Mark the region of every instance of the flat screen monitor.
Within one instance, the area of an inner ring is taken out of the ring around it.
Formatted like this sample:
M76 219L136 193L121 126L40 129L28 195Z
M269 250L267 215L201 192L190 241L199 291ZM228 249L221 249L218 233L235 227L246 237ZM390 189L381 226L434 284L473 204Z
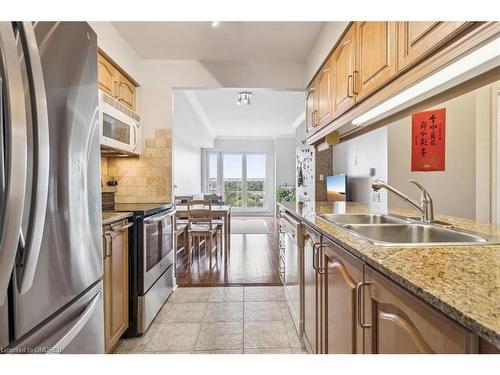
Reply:
M344 174L335 174L337 175L327 176L327 196L328 200L333 202L338 201L348 201L347 190L347 176Z

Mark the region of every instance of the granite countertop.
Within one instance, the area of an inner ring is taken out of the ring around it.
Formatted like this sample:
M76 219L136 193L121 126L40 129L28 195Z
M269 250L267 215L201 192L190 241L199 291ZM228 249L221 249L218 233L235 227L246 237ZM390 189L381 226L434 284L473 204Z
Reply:
M387 213L410 217L420 216L414 210L394 209L384 212L365 204L338 202L305 202L299 206L294 203L278 203L281 207L316 229L377 270L415 294L439 310L452 318L473 332L496 346L500 348L500 245L441 246L437 247L385 247L374 245L355 235L318 217L319 214L369 213ZM487 235L500 236L500 226L480 223L473 220L437 215L436 219L449 223L456 227L474 231Z
M125 219L134 215L133 214L132 212L103 212L102 215L102 225L106 225L111 224L117 221Z

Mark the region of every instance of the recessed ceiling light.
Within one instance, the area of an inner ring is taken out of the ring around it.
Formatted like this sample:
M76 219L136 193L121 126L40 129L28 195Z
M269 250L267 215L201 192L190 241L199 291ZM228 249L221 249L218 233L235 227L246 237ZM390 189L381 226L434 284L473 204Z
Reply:
M238 95L237 105L241 105L243 104L249 106L251 105L252 93L250 92L240 92Z
M213 21L212 23L212 27L217 28L220 22L218 21Z

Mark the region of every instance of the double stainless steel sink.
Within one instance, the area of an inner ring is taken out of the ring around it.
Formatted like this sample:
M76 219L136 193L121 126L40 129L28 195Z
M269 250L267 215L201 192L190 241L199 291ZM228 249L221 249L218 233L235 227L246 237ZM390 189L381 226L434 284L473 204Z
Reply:
M341 227L356 235L361 237L376 245L390 247L438 246L483 245L487 245L500 244L500 238L455 228L451 226L425 222L399 216L376 214L324 214L319 217L333 224Z

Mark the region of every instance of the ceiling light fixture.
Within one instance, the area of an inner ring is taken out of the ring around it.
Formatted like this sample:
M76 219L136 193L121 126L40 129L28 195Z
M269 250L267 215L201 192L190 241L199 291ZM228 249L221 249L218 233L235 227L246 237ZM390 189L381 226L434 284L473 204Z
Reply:
M376 120L399 111L425 99L444 91L477 75L496 67L500 64L500 38L498 38L476 50L444 68L396 95L353 120L352 124L358 126L365 125Z
M240 92L238 95L237 105L241 105L243 104L249 106L251 105L252 93L250 92Z
M218 21L213 21L212 23L212 27L217 28L220 22Z

